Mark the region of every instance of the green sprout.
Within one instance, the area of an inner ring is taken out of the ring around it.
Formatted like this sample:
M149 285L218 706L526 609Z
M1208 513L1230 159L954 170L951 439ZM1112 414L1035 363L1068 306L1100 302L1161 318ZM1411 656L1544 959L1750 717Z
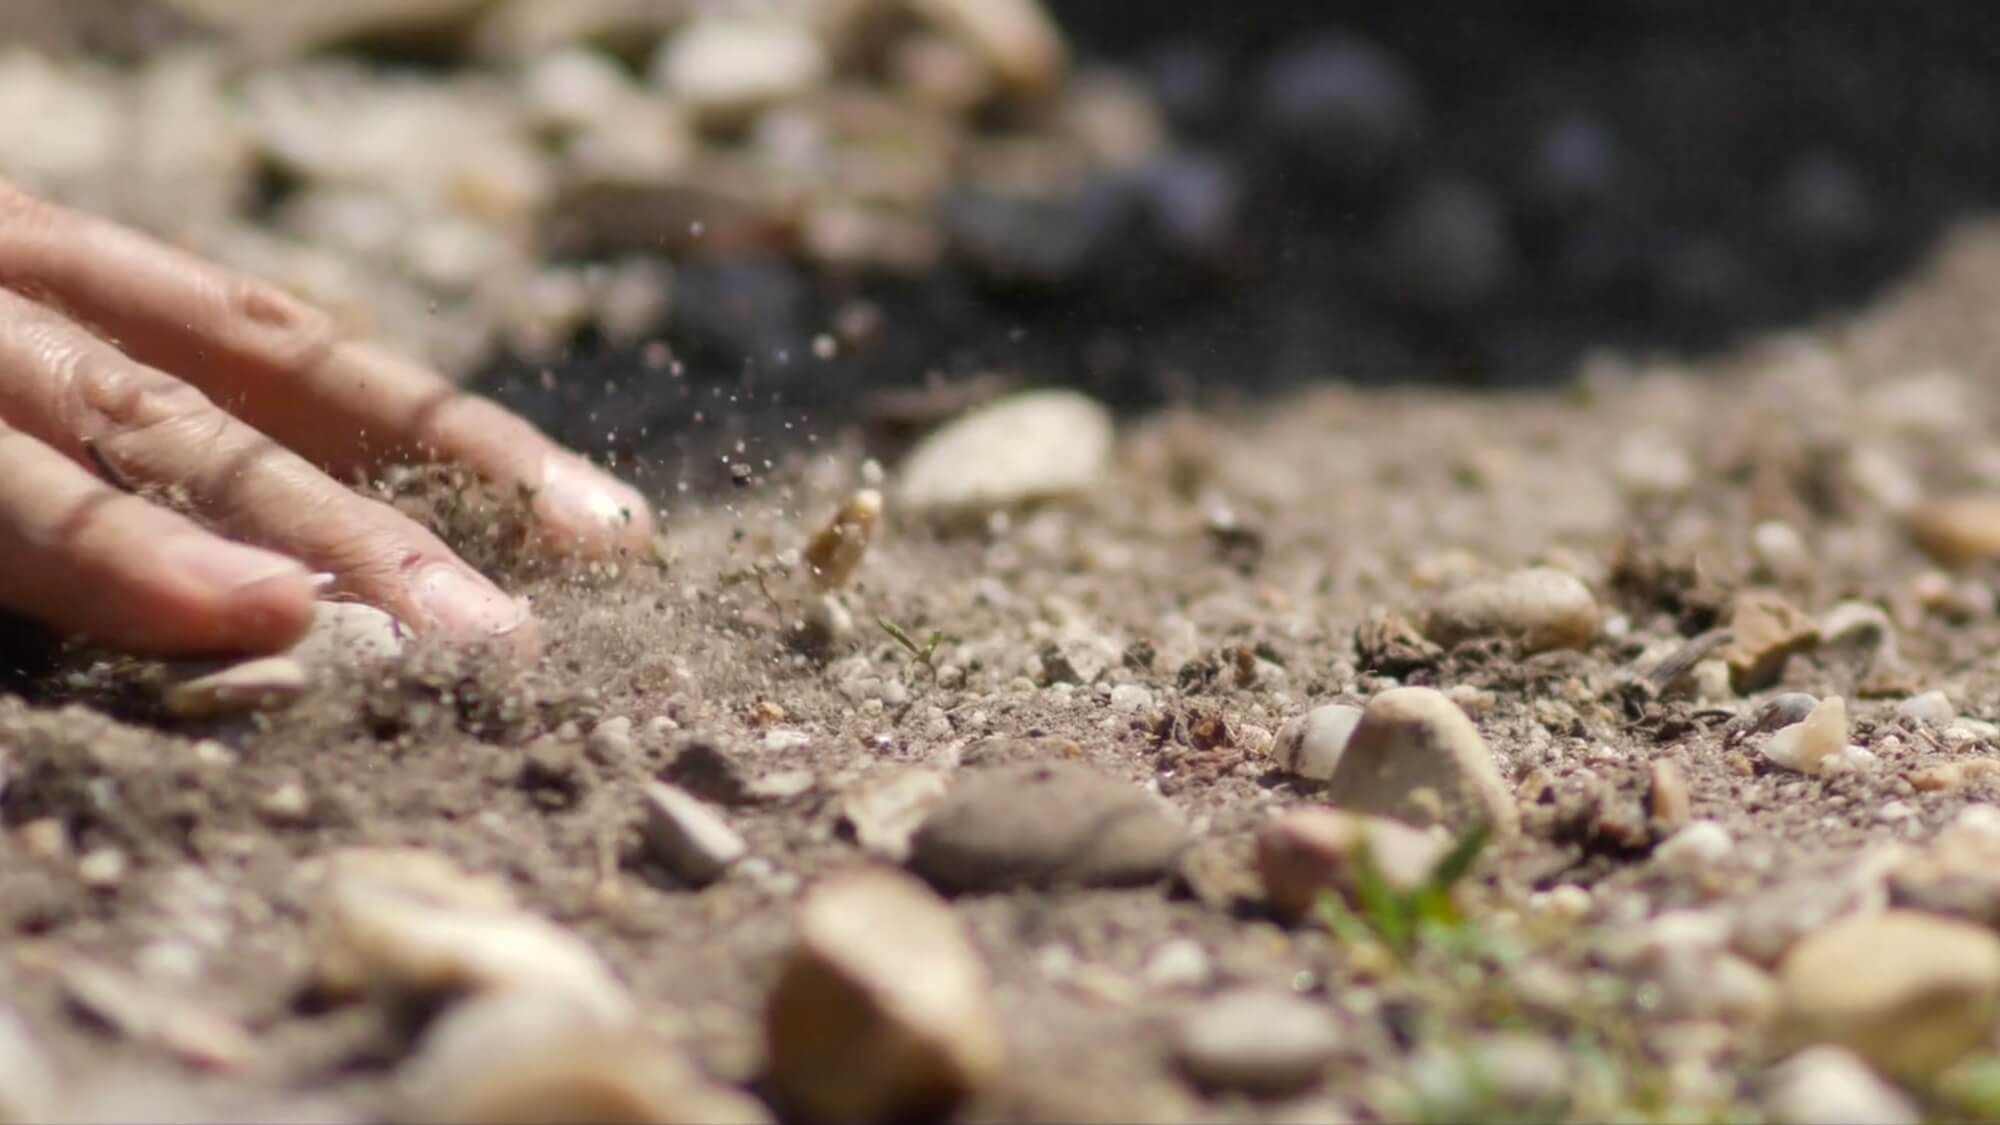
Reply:
M1453 897L1452 888L1470 872L1490 836L1483 824L1463 834L1420 884L1405 891L1392 887L1364 844L1357 851L1355 866L1355 908L1350 908L1337 893L1329 892L1321 900L1320 913L1332 932L1350 941L1376 940L1405 963L1425 944L1456 944L1467 924Z

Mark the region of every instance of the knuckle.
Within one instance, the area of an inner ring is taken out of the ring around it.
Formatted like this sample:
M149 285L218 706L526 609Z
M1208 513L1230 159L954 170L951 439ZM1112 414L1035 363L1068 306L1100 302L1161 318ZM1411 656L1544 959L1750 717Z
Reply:
M224 281L222 298L228 325L239 338L256 350L265 351L287 370L308 370L319 366L338 342L339 333L332 317L266 282L235 276Z
M100 440L171 426L198 423L220 415L208 398L195 388L161 373L137 365L107 350L94 348L73 348L56 366L63 372L73 429L79 436Z

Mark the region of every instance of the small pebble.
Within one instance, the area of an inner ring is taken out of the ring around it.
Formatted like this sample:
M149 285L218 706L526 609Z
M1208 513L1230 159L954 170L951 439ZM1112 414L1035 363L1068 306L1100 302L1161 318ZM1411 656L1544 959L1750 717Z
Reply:
M890 862L901 863L909 858L912 838L931 810L942 801L950 786L948 775L939 770L911 769L856 784L842 796L841 819L853 832L857 843L869 854Z
M1142 972L1147 984L1155 988L1167 990L1191 990L1205 987L1213 978L1214 970L1212 959L1200 942L1190 938L1174 938L1156 947L1147 957Z
M1600 611L1588 587L1572 575L1546 566L1519 570L1500 579L1471 583L1445 596L1426 616L1424 631L1428 639L1447 646L1483 636L1503 636L1517 640L1527 653L1587 646L1598 635Z
M1692 815L1692 800L1685 774L1674 761L1666 759L1655 760L1650 772L1648 795L1648 810L1650 818L1657 828L1669 831L1677 830L1688 823Z
M1847 601L1838 604L1821 617L1817 627L1823 645L1855 645L1875 653L1880 660L1895 661L1898 653L1895 625L1881 607L1865 602Z
M93 849L78 859L76 871L79 880L87 886L97 889L107 889L117 886L123 879L129 868L129 860L123 851L115 847L106 846Z
M1726 828L1713 820L1698 820L1688 824L1655 848L1653 854L1654 862L1662 868L1681 876L1696 876L1712 870L1728 858L1734 849L1734 842Z
M753 13L739 17L717 14L691 19L672 37L662 42L653 64L653 79L685 104L705 115L733 118L806 92L819 82L830 64L823 46L807 26L780 18L759 18Z
M1389 817L1424 828L1439 823L1454 834L1482 824L1500 836L1512 835L1518 828L1518 813L1488 747L1469 718L1440 692L1418 686L1387 690L1370 700L1325 791L1326 801L1344 811Z
M1760 569L1764 575L1778 582L1796 582L1811 572L1814 560L1802 537L1790 524L1780 521L1766 521L1755 526L1751 534L1752 549Z
M1848 720L1844 700L1838 696L1829 696L1819 701L1803 721L1783 728L1772 734L1763 746L1763 754L1770 762L1811 776L1829 772L1829 767L1842 758L1848 746Z
M1781 598L1767 592L1749 591L1737 596L1728 627L1733 638L1717 654L1729 666L1732 687L1741 694L1769 687L1779 679L1790 656L1811 648L1820 640L1816 625L1809 618Z
M899 471L896 499L909 511L945 514L999 508L1087 491L1096 485L1110 464L1115 426L1103 405L1076 392L1053 390L1017 394L978 408L926 437L909 455Z
M394 659L403 651L409 633L394 616L373 606L352 602L319 601L315 606L313 621L305 637L285 654L308 668L325 669L363 665Z
M1922 502L1912 509L1907 516L1910 532L1920 547L1945 566L1962 567L2000 556L2000 496L1973 495L1947 499Z
M853 1122L941 1118L1000 1075L1004 1040L990 996L987 970L960 922L947 905L916 881L886 870L862 870L830 877L810 893L799 911L796 942L765 1006L770 1083L782 1103L802 1119Z
M943 802L928 815L912 840L910 867L939 888L952 892L984 892L1023 887L1132 885L1162 879L1186 843L1186 832L1144 790L1067 762L1034 762L983 771L960 780Z
M1225 994L1200 1006L1181 1021L1176 1038L1175 1057L1191 1079L1205 1088L1231 1090L1270 1096L1293 1093L1319 1082L1342 1043L1338 1027L1327 1007L1282 992L1246 989Z
M883 503L881 493L874 489L863 489L853 495L809 541L803 556L815 584L822 590L835 590L847 584L865 555L881 518Z
M1286 812L1265 823L1257 832L1257 860L1266 900L1275 917L1292 924L1306 919L1330 890L1353 900L1358 894L1360 864L1364 852L1386 884L1397 891L1411 891L1422 884L1450 848L1449 839L1387 818L1354 815L1336 810L1307 808Z
M1139 684L1120 684L1112 689L1109 700L1112 709L1127 713L1136 714L1150 711L1154 704L1154 697L1151 690Z
M276 708L289 704L305 693L311 685L311 677L305 665L287 655L255 659L179 681L166 688L164 703L169 713L182 718L208 718Z
M1957 719L1956 709L1943 690L1932 690L1904 699L1897 707L1898 714L1919 723L1942 728Z
M719 812L678 787L652 781L644 786L645 815L642 830L648 852L676 876L695 886L704 886L719 879L729 867L747 855L748 845Z
M1333 776L1342 754L1363 713L1361 708L1339 703L1318 707L1304 715L1293 718L1280 727L1270 747L1271 757L1281 769L1310 779L1325 780Z

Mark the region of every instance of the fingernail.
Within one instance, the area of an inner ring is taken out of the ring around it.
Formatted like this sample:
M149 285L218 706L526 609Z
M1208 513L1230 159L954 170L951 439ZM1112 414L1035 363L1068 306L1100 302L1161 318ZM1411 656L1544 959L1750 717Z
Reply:
M644 499L632 488L612 479L586 463L571 458L558 456L547 459L536 501L541 517L556 529L575 538L596 541L619 538L647 517Z
M510 633L520 628L528 618L526 608L483 579L453 564L437 564L421 572L411 590L418 606L429 615L436 630L450 636L469 640L490 638Z
M204 537L184 540L165 549L169 563L200 583L222 592L235 592L281 577L307 578L309 571L297 561L276 553L224 540Z

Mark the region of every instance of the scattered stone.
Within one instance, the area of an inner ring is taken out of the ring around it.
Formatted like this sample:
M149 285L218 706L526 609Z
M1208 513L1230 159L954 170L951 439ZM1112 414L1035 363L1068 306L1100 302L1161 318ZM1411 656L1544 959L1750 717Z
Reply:
M1163 878L1186 843L1185 832L1156 800L1138 788L1070 763L1047 762L994 768L963 779L923 823L912 840L910 867L936 886L949 892L983 892L1025 887L1135 885Z
M1828 645L1853 645L1873 653L1877 659L1894 663L1898 656L1895 626L1886 612L1880 607L1866 602L1846 601L1838 604L1823 615L1817 627L1822 643Z
M1711 870L1728 858L1734 849L1734 842L1726 828L1712 820L1699 820L1688 824L1656 847L1653 853L1653 860L1664 869L1682 876L1695 876Z
M1190 938L1174 938L1155 948L1147 957L1142 972L1147 984L1155 988L1167 990L1190 990L1202 988L1209 984L1215 974L1212 959L1200 942Z
M2000 496L1972 495L1920 503L1908 513L1908 527L1917 544L1941 564L1951 567L1961 567L2000 556Z
M902 465L897 498L910 511L946 514L1004 507L1083 492L1093 487L1109 465L1115 429L1109 412L1094 400L1072 391L1052 390L1017 394L981 406L926 437Z
M863 850L872 856L894 863L904 863L910 856L912 838L931 810L941 801L949 788L948 776L940 770L910 769L853 787L842 797L841 818Z
M315 604L314 619L305 637L286 654L309 669L326 669L371 664L396 658L403 651L408 632L394 616L372 606L354 602L321 601Z
M1294 1093L1318 1082L1341 1045L1338 1026L1327 1008L1279 991L1244 988L1216 998L1190 1013L1179 1025L1174 1048L1175 1058L1191 1079L1203 1087L1272 1096Z
M1751 535L1752 548L1762 575L1779 582L1795 582L1809 574L1813 565L1813 558L1799 532L1789 524L1782 521L1766 521L1754 526Z
M79 881L94 889L106 890L116 887L124 878L130 866L127 856L121 849L109 845L90 850L78 859L76 871Z
M1951 792L1975 785L2000 782L2000 760L1981 758L1967 761L1946 763L1913 771L1907 776L1913 787L1922 792Z
M633 723L629 717L621 715L606 717L595 724L586 740L585 749L593 759L601 764L623 763L630 760L637 750L633 734Z
M990 996L986 969L955 914L918 882L886 870L864 870L833 876L809 894L799 912L796 943L767 1004L769 1078L781 1101L799 1116L814 1120L853 1122L940 1117L998 1076L1003 1060L1003 1039Z
M1942 728L1952 723L1957 717L1956 709L1943 690L1931 690L1903 700L1896 709L1900 716L1925 725Z
M755 110L801 95L819 83L830 65L824 47L808 26L790 20L753 14L729 15L719 13L696 17L661 44L653 63L653 80L699 114L734 121Z
M397 1073L403 1111L397 1119L419 1123L585 1121L630 1125L677 1121L765 1123L772 1117L757 1100L706 1080L685 1060L618 1022L608 1023L559 996L536 990L510 990L481 996L454 1006L430 1025L414 1057Z
M265 819L278 823L293 824L302 823L308 819L312 810L311 798L303 785L296 781L287 781L266 793L258 800L258 811Z
M863 489L853 495L821 530L812 537L803 554L816 586L825 591L838 589L847 583L865 555L881 517L883 503L881 493L874 489Z
M1270 748L1271 756L1281 769L1307 778L1323 781L1332 777L1352 733L1362 716L1362 708L1332 703L1287 721L1279 730Z
M1732 687L1739 693L1753 692L1772 685L1780 678L1790 655L1811 649L1820 639L1813 621L1780 597L1763 591L1750 591L1737 595L1728 628L1732 639L1718 653L1730 669Z
M1676 763L1668 759L1655 760L1650 772L1648 794L1648 815L1657 834L1675 832L1688 823L1692 816L1692 800L1685 774Z
M1762 1107L1771 1120L1782 1125L1915 1125L1924 1119L1919 1108L1895 1087L1874 1073L1863 1059L1843 1047L1824 1045L1805 1048L1766 1072L1763 1079Z
M1569 1053L1557 1044L1525 1032L1490 1033L1457 1050L1434 1044L1421 1049L1411 1063L1410 1082L1429 1119L1445 1120L1486 1120L1500 1114L1533 1120L1558 1119L1570 1099L1572 1079Z
M1552 568L1538 567L1520 570L1499 579L1472 583L1445 596L1427 615L1423 631L1429 639L1445 646L1480 637L1503 636L1517 640L1527 653L1587 646L1598 635L1600 611L1588 587L1573 575Z
M557 994L607 1022L629 1018L632 1002L596 952L573 934L520 908L505 884L464 871L443 856L419 850L354 848L318 860L309 877L318 884L309 913L319 985L334 995L382 992L430 995L531 988Z
M255 659L198 674L171 684L165 691L163 701L168 712L179 718L209 718L277 708L292 703L311 686L311 677L305 665L288 655Z
M1441 693L1430 688L1408 687L1386 690L1369 702L1326 789L1327 802L1349 812L1390 817L1423 827L1439 824L1456 833L1482 824L1499 835L1511 835L1518 829L1518 814L1488 748L1471 720Z
M1418 670L1434 667L1443 656L1442 649L1422 635L1408 618L1380 606L1372 608L1355 631L1355 645L1361 669L1380 675L1401 677Z
M1267 903L1275 916L1289 924L1307 919L1327 891L1337 892L1353 902L1358 892L1359 865L1364 854L1391 889L1408 892L1422 884L1450 848L1450 840L1394 820L1327 809L1303 809L1285 813L1265 823L1257 832L1257 860Z
M1121 684L1112 688L1109 699L1109 703L1112 709L1129 714L1142 714L1151 710L1155 702L1155 698L1150 688L1137 684Z
M1802 939L1780 965L1783 1039L1798 1045L1829 1043L1846 1046L1899 1079L1921 1080L1935 1074L1989 1037L2000 993L2000 938L1983 927L1907 910L1852 917Z
M1848 720L1844 700L1838 696L1828 696L1818 702L1804 720L1776 731L1764 744L1763 753L1766 759L1785 768L1812 775L1820 775L1838 767L1848 747Z
M811 745L813 737L806 732L789 728L773 728L765 733L760 742L761 747L765 752L780 753L802 749Z
M749 783L746 790L747 798L754 802L780 804L793 800L810 792L817 786L817 778L810 769L800 768L770 772L757 778Z
M1772 698L1752 712L1732 723L1732 727L1746 734L1757 734L1775 731L1804 721L1820 702L1816 697L1804 692L1786 692Z
M645 815L642 830L648 853L676 876L695 886L704 886L717 880L749 851L746 843L719 812L677 787L652 781L644 786Z

